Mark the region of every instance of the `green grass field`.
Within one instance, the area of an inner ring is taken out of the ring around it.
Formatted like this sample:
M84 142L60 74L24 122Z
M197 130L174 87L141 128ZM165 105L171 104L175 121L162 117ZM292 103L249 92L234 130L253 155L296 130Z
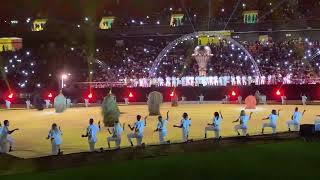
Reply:
M65 154L88 151L88 144L86 138L81 138L81 134L85 133L89 118L94 118L96 122L102 119L101 108L97 107L83 108L82 107L67 109L65 113L56 114L53 109L47 109L43 111L29 110L1 110L1 119L9 119L11 128L21 128L11 136L15 139L14 151L9 154L23 158L30 158L50 155L51 151L50 141L45 140L52 123L54 122L61 126L63 133L62 149ZM168 125L168 134L167 138L173 142L177 142L181 141L181 130L171 126L180 123L182 113L187 111L192 120L192 125L190 129L190 138L196 139L200 139L204 137L204 129L209 122L210 124L214 112L221 110L223 114L224 118L222 122L221 136L225 137L238 135L234 132L234 125L233 121L239 117L240 110L244 108L244 105L230 104L182 104L177 107L172 107L168 104L163 104L161 108L161 112L164 116L169 109L170 111L170 119ZM261 132L262 123L267 122L261 120L269 115L272 109L282 109L278 123L278 131L288 131L285 122L291 118L295 105L259 105L255 111L249 124L249 128L248 132L251 134L256 134ZM121 113L120 122L128 124L133 124L137 114L141 114L143 117L148 114L148 107L145 105L131 105L127 106L120 106ZM157 116L149 117L147 126L144 132L144 141L147 145L159 143L158 134L153 132L157 124ZM319 112L320 105L311 105L309 106L299 106L301 111L305 108L307 111L302 119L302 123L314 123L314 119ZM98 141L96 147L107 147L106 138L109 135L106 128L102 128L102 131L98 135ZM127 127L122 135L122 139L121 147L129 146L126 136L130 131ZM269 128L264 132L271 133L271 129ZM213 137L213 133L209 133L207 137Z
M277 143L254 145L242 145L238 147L232 147L213 150L206 152L184 153L163 157L159 157L148 159L135 160L113 163L111 164L107 162L93 166L73 168L43 172L36 172L0 177L1 180L29 179L50 180L75 179L79 180L84 179L170 179L179 179L181 180L194 179L281 179L293 180L294 179L316 179L320 178L320 142L314 142L308 143L297 140Z

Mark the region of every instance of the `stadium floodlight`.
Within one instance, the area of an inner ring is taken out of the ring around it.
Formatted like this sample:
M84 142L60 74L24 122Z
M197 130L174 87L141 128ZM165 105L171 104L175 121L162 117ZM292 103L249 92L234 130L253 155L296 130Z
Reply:
M64 80L66 80L68 76L66 74L62 74L61 79L61 89L63 89L64 85Z

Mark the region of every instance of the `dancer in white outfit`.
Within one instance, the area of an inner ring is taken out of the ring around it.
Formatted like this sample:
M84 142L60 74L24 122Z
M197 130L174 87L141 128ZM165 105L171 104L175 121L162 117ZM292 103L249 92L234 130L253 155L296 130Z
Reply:
M28 98L28 100L24 102L26 102L26 108L29 109L31 108L31 102Z
M214 131L215 133L215 138L217 139L221 139L220 133L221 127L221 121L223 118L221 111L217 112L216 113L215 111L214 116L212 120L212 124L208 123L208 125L205 129L205 138L207 138L207 132L210 131Z
M199 104L202 104L204 100L204 98L203 94L200 94L199 99Z
M170 141L166 141L164 140L167 134L167 125L169 118L169 112L168 110L166 119L163 119L162 116L158 116L158 122L156 130L153 132L159 132L159 143L162 144L170 144Z
M133 146L132 138L135 138L137 142L137 146L143 146L142 141L143 137L144 129L147 123L147 117L149 116L146 116L144 120L141 120L141 115L137 115L137 120L131 128L131 126L129 123L128 127L129 127L131 131L135 131L133 133L129 133L127 136L129 143L130 141L131 146Z
M110 148L110 143L111 141L115 141L116 149L119 149L120 148L121 140L121 135L124 130L125 124L125 123L121 126L120 122L117 119L114 123L114 127L113 127L111 132L109 128L108 129L109 134L113 135L109 137L107 137L107 140L108 148Z
M11 152L12 150L13 139L12 139L10 135L17 130L19 130L18 128L11 130L9 130L9 122L8 120L4 120L3 125L2 127L0 123L0 153L4 153ZM7 147L7 146L9 145L9 151Z
M306 111L305 109L302 113L300 111L299 113L298 107L296 107L294 112L291 118L292 119L286 122L286 123L288 127L288 130L290 133L291 129L290 127L293 126L295 131L298 131L299 130L300 122L302 117Z
M62 139L61 137L62 133L59 126L59 129L56 123L53 123L51 128L48 134L47 139L50 139L52 147L52 155L59 155L63 154L61 150L61 145Z
M240 121L240 124L237 125L236 124L234 128L237 134L240 135L239 130L240 128L242 131L243 136L248 136L249 134L247 133L248 127L248 122L251 118L253 113L252 111L249 116L247 115L246 114L245 110L241 110L239 118L236 120L232 122L235 123Z
M11 107L11 101L7 100L5 100L5 104L7 109L10 109Z
M263 120L267 120L271 121L268 123L264 123L262 126L262 134L264 133L264 129L267 127L271 127L272 129L273 134L277 133L276 132L277 125L277 121L279 117L279 114L280 110L278 110L278 113L276 110L272 110L271 114L266 118L262 119Z
M94 120L91 118L89 121L89 125L86 130L86 134L81 136L83 137L87 137L88 139L89 148L90 152L93 152L95 149L95 145L97 141L97 133L99 132L101 128L100 122L99 120L98 125L96 125L94 124Z
M188 118L188 114L187 113L183 113L183 117L182 115L183 119L181 121L180 125L174 125L173 127L181 128L182 130L182 138L183 142L191 142L194 140L190 139L189 138L189 132L191 124L191 118Z
M305 94L301 96L301 99L302 105L308 105L306 103L308 98L307 97Z
M281 98L282 105L285 105L286 104L286 100L288 98L284 95L282 95Z

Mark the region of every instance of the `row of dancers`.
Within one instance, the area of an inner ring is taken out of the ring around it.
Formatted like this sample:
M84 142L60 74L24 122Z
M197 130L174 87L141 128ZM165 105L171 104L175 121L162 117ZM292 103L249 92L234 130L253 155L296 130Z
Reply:
M281 81L284 84L291 84L292 82L291 77L292 79L292 74L289 74L283 77L280 73L278 76L274 75L263 76L247 76L243 75L243 76L238 75L236 76L232 75L216 76L182 76L184 77L166 76L165 78L159 77L149 78L129 79L126 78L122 80L126 85L130 85L136 87L150 87L151 85L160 86L175 87L180 86L198 86L201 84L204 86L225 86L230 83L232 85L249 85L254 82L257 85L269 85L276 84Z
M147 125L148 115L143 120L140 114L136 116L136 121L133 125L129 124L128 127L132 132L127 134L127 138L132 147L134 145L132 139L136 139L137 146L144 146L143 140L144 134L144 129ZM0 126L0 152L4 153L12 151L13 140L10 135L20 129L9 130L9 121L4 119L3 126ZM61 150L62 138L62 129L55 123L53 123L47 137L46 138L50 140L52 148L52 155L59 155L63 153ZM81 136L88 139L89 151L95 151L95 145L98 141L97 136L101 129L100 121L96 124L93 119L90 119L88 127L86 129L86 133ZM110 135L107 139L108 148L111 148L110 143L115 141L115 148L118 149L120 148L122 138L121 138L125 128L125 123L121 124L119 121L115 121L113 127L107 129ZM241 110L239 117L232 123L239 123L233 127L237 135L241 136L240 129L243 136L249 136L248 132L248 122L252 119L253 111L247 114L245 110ZM204 129L204 138L207 138L208 131L214 132L215 136L214 137L219 140L221 139L221 124L223 120L223 116L221 111L214 113L212 120ZM168 111L165 118L158 116L158 122L154 132L158 132L159 136L159 144L170 144L170 141L165 139L168 133L167 128L170 117ZM173 127L182 129L182 141L187 143L194 140L189 139L189 135L191 124L191 119L187 113L183 113L181 121L179 125L173 125ZM277 122L280 115L280 109L278 110L272 110L270 115L262 120L269 120L269 122L263 123L261 133L264 133L265 128L271 128L274 135L277 129ZM301 111L296 107L292 116L286 123L289 131L291 131L292 126L295 131L299 130L300 122L306 110Z

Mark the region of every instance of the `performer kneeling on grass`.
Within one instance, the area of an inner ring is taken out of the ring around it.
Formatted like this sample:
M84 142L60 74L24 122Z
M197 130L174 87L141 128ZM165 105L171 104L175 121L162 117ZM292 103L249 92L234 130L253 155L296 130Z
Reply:
M279 114L280 110L279 108L278 113L276 110L272 110L271 114L266 118L262 119L263 120L268 120L269 118L270 122L268 123L264 123L262 127L262 135L264 132L264 128L267 127L271 127L272 129L273 134L277 133L276 132L277 121L279 117Z
M290 126L293 126L295 131L298 131L299 129L300 121L302 117L306 111L305 109L302 113L300 112L299 111L297 106L295 109L295 111L292 116L291 118L292 119L286 122L286 123L288 127L288 131L290 132L291 131Z
M248 132L247 134L248 126L248 122L251 118L253 113L252 111L249 116L247 115L246 114L245 110L241 110L239 118L237 120L233 121L233 123L241 121L239 125L235 125L235 127L234 128L238 135L240 135L239 130L240 129L242 130L243 136L249 136Z
M88 139L89 147L89 151L92 152L94 151L96 142L97 142L97 134L100 130L101 129L100 122L99 120L98 125L98 126L94 124L94 120L91 118L89 121L89 126L87 127L86 134L81 136L83 137L87 137Z
M108 148L110 148L110 143L111 141L115 141L116 148L119 149L120 149L121 139L121 135L124 130L125 124L124 122L122 127L120 123L118 120L114 122L114 127L112 129L112 133L109 128L108 131L108 132L113 135L107 138Z
M51 129L48 134L47 139L50 139L51 140L52 148L52 155L62 155L63 153L60 148L61 143L62 141L62 137L61 139L62 132L59 126L59 129L56 123L53 123L51 127Z
M185 142L190 142L194 141L192 139L188 139L189 137L189 132L191 124L191 118L188 118L188 114L187 113L183 113L183 117L182 115L183 119L181 121L180 125L174 125L173 127L181 128L182 130L182 141Z
M144 120L141 120L141 115L137 115L137 120L134 124L132 128L130 124L127 126L129 127L131 131L135 131L133 133L129 133L127 136L129 143L130 141L131 146L133 146L132 138L136 138L137 143L137 147L138 146L144 145L144 142L142 145L142 143L144 128L146 126L147 122L147 117L149 116L146 116Z
M167 111L167 115L166 119L163 119L162 116L158 116L158 121L159 121L157 125L157 129L153 132L159 132L159 140L160 144L170 144L170 141L164 141L165 136L166 138L167 132L167 125L169 118L169 111Z
M13 142L13 138L9 135L11 134L17 130L20 130L17 128L10 131L9 128L9 122L8 120L4 120L3 124L5 125L3 126L2 127L0 122L0 153L6 153L8 152L7 147L8 143L9 145L9 151L10 153L13 149L12 148Z
M220 129L221 121L223 118L221 111L217 112L215 112L214 115L212 122L212 124L208 123L208 125L205 129L205 138L207 138L207 132L210 131L214 131L215 133L215 138L220 139L221 139L220 133Z

